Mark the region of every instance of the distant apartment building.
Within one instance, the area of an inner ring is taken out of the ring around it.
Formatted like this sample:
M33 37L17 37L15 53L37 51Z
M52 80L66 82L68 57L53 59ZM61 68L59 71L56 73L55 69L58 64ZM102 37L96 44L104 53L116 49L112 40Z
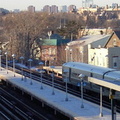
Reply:
M45 5L43 8L43 12L47 12L50 13L51 11L51 7L49 5Z
M54 5L50 6L49 5L45 5L43 8L43 12L54 13L58 13L58 6Z
M75 5L71 5L69 6L68 7L68 12L78 11L77 10Z
M60 7L60 12L67 12L67 6L65 5Z
M51 13L58 13L58 6L54 5L52 5L51 8Z
M32 6L28 6L28 11L31 12L35 12L35 7L31 5Z

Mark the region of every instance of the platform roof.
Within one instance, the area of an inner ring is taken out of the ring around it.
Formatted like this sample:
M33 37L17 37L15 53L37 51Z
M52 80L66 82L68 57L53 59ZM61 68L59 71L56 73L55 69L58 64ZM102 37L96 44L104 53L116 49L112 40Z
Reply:
M120 81L116 80L108 80L98 79L90 77L89 76L88 80L93 83L104 87L118 91L120 91Z

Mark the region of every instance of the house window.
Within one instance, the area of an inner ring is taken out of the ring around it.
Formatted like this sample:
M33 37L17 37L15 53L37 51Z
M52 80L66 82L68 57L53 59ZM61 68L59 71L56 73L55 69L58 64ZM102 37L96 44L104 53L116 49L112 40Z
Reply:
M118 66L118 56L113 56L113 68L117 68Z

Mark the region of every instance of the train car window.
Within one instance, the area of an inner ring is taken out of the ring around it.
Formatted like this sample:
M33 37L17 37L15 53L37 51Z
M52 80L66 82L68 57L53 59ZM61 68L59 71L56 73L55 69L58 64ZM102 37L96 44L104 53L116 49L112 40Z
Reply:
M90 73L90 77L93 77L93 73Z

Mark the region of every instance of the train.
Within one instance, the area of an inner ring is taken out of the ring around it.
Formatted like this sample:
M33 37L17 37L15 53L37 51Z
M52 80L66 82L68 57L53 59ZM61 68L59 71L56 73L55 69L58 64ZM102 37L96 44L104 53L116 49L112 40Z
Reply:
M106 80L115 81L120 81L120 71L116 70L117 69L108 68L97 66L92 65L84 63L76 62L67 62L62 65L62 77L64 82L66 82L66 79L68 83L76 86L80 86L81 80L80 74L84 75L83 79L84 83L84 88L87 90L91 90L96 92L100 92L100 86L93 83L89 82L89 77L90 79L93 78ZM109 89L103 87L103 95L108 96L109 94ZM115 97L120 99L120 92L116 92L116 93Z

